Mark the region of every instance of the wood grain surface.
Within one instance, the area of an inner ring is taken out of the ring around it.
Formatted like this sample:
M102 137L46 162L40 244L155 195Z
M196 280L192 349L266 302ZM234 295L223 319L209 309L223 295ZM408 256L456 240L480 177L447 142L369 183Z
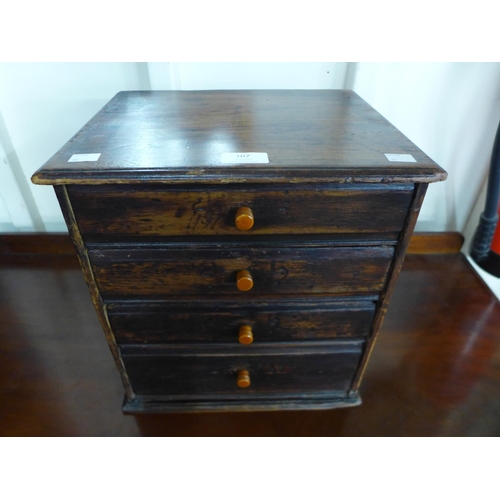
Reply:
M339 342L321 345L301 345L293 344L261 347L252 345L245 348L238 346L234 348L217 346L188 349L163 346L163 349L126 346L122 347L122 355L135 394L139 396L171 396L175 399L209 401L215 397L223 408L225 399L237 400L243 403L250 395L253 400L274 398L277 404L282 397L304 398L322 395L326 398L346 396L361 355L362 342ZM237 385L237 373L242 370L248 370L252 384L243 391Z
M252 327L254 344L315 339L322 340L350 337L365 337L369 334L375 309L375 301L337 301L329 299L317 301L309 300L282 300L270 303L260 300L254 300L250 303L225 301L198 301L179 304L175 301L138 304L131 303L111 304L107 308L109 320L119 344L134 343L142 344L159 343L226 343L238 345L238 333L241 325L248 325Z
M276 247L250 247L194 246L166 247L138 249L132 246L114 250L92 248L88 253L98 287L103 298L109 301L124 298L196 297L200 299L207 297L238 297L242 299L265 295L287 295L377 293L383 288L394 251L393 247ZM243 292L236 288L236 272L247 269L254 280L253 289Z
M210 186L189 190L155 186L148 189L131 186L68 186L68 191L76 218L81 232L88 242L102 236L111 242L116 235L125 238L201 235L208 236L229 235L249 238L258 235L332 234L341 233L346 238L353 233L362 233L366 239L377 237L384 233L396 240L403 225L412 197L413 185L381 186L320 184L312 185L223 186ZM255 220L254 225L250 231L240 231L235 224L236 210L242 206L251 207Z
M197 399L219 410L236 407L222 400L246 399L245 410L252 400L274 396L271 406L275 410L288 396L296 400L325 394L331 407L337 405L343 394L345 404L359 403L358 386L391 296L428 183L446 179L446 173L355 93L348 91L304 91L120 92L31 178L36 183L54 185L96 309L126 389L126 408L141 405L136 396L170 398L177 408L184 401ZM255 300L314 299L374 300L373 321L365 338L366 326L353 338L322 340L306 332L307 340L255 343L245 347L235 343L118 343L108 316L108 305L127 300L146 305L148 301L175 300L184 308L185 301L236 300L244 307ZM252 214L251 232L241 232L235 225L236 212L243 206ZM246 161L225 160L227 153L239 153ZM257 151L270 162L247 160ZM403 154L412 161L392 161L391 154ZM147 402L161 408L161 400Z
M435 182L446 178L446 173L400 132L355 93L347 90L225 90L221 91L144 91L120 92L38 171L31 180L39 184L156 182L183 183L272 182ZM266 152L269 158L269 164L223 164L220 155L227 152ZM411 154L417 162L390 162L385 153ZM98 161L68 162L73 154L100 154Z

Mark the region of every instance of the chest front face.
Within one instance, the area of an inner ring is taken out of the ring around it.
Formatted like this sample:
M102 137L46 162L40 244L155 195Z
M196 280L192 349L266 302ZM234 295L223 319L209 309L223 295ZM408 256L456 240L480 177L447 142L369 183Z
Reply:
M359 404L358 386L385 312L428 183L446 178L446 173L354 93L347 91L219 91L211 92L121 92L33 176L34 182L54 185L95 306L125 387L125 412L326 408Z

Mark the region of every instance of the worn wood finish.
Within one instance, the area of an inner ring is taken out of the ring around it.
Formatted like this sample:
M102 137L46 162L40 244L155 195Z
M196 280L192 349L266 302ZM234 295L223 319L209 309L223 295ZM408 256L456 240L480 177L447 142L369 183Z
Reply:
M229 235L249 238L257 235L328 234L364 234L366 238L376 238L385 233L397 239L404 222L413 195L413 185L376 186L323 184L306 186L285 184L261 186L208 186L190 190L153 186L148 189L131 186L67 186L81 232L90 241L103 236L110 239L116 236L132 238L147 237L203 235L210 236ZM246 232L237 228L235 221L237 211L241 206L250 207L254 218L254 226Z
M80 184L146 182L186 183L269 182L433 182L446 178L446 173L418 148L354 92L343 90L225 90L219 91L120 92L33 176L33 182L41 184ZM221 152L268 152L269 164L221 164ZM72 154L102 153L97 162L67 163ZM412 154L418 163L389 162L384 153L402 153Z
M55 191L70 233L71 238L91 296L93 304L107 340L109 348L112 354L121 377L126 396L132 398L133 394L129 382L128 377L118 350L115 338L110 326L106 311L106 307L99 292L91 265L89 260L89 256L74 216L69 198L65 186L55 186Z
M209 410L263 408L267 409L320 408L359 403L357 388L389 301L427 183L445 179L446 173L352 91L213 91L207 92L121 92L33 176L33 182L55 184L61 194L60 200L97 309L127 390L124 410L133 411ZM258 325L270 320L267 340L243 345L237 341L241 324L231 323L231 341L201 327L198 340L181 327L179 312L167 309L174 302L181 312L189 305L200 311L210 303L214 307L197 318L217 327L227 317L216 312L229 301L241 305L232 322L253 310ZM118 347L107 310L128 311L137 320L141 308L156 307L163 302L167 310L158 313L159 325L150 329L151 336L123 326L124 340ZM333 300L372 302L369 313L373 321L367 333L366 314L352 309L348 320L341 309L311 310L309 304ZM222 153L266 152L270 163L227 163ZM279 308L289 299L297 300L296 325L282 327ZM244 403L234 402L237 374L247 370ZM391 162L388 154L412 155L414 162ZM130 372L140 397L127 385ZM97 156L73 162L72 154ZM246 214L241 225L235 218L244 206ZM328 314L332 314L330 328L324 327ZM271 369L264 368L264 359L271 359ZM197 405L184 405L192 398L198 398ZM176 341L169 340L171 324ZM232 390L226 384L231 371ZM322 387L327 393L321 403Z
M183 248L163 247L152 249L123 248L119 250L89 250L89 256L100 292L107 301L121 298L202 297L238 297L242 300L263 295L342 294L367 293L378 293L383 288L394 251L393 247L357 247L325 248L321 247L263 248L200 248L191 246ZM247 270L251 273L254 284L250 290L242 292L236 287L236 276L239 270Z
M150 349L126 346L122 348L123 359L135 394L139 396L170 396L174 399L209 401L213 398L245 401L250 395L254 399L270 399L273 405L279 404L279 399L290 397L306 399L310 396L339 399L339 392L347 393L361 354L362 342L340 342L333 344L317 346L312 345L302 346L292 345L259 347L252 345L243 349L240 345L235 348L223 347L189 349L179 348ZM248 370L252 384L243 391L237 385L237 374L242 370Z
M303 340L326 340L338 338L365 337L369 334L375 309L375 301L336 301L328 299L319 301L283 300L277 303L258 300L248 303L220 301L192 302L180 304L176 301L142 304L125 303L108 305L109 321L119 344L132 343L144 344L155 343L218 343L237 344L240 327L245 324L252 328L254 344Z
M358 389L379 332L384 320L387 309L403 263L408 245L427 189L427 184L420 184L416 186L413 200L399 241L396 250L385 286L381 294L378 307L375 316L372 327L372 334L368 340L366 346L361 363L352 386L352 391L356 393Z

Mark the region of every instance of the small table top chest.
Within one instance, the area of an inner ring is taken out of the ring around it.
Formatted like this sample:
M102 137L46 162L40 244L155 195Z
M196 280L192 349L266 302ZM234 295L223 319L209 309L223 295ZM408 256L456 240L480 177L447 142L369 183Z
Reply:
M359 404L358 388L397 277L428 183L446 179L446 173L355 93L337 90L258 90L252 91L120 92L31 178L37 184L53 184L125 390L125 413L181 411L326 408Z

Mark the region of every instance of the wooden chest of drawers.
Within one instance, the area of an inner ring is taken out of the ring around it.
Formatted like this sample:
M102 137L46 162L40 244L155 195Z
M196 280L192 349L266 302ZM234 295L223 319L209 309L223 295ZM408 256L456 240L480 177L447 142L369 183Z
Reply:
M137 412L325 408L359 404L358 387L404 257L428 183L445 179L446 173L352 91L294 91L120 92L32 177L36 184L53 184L90 289L91 295L123 382L125 393L124 412Z

